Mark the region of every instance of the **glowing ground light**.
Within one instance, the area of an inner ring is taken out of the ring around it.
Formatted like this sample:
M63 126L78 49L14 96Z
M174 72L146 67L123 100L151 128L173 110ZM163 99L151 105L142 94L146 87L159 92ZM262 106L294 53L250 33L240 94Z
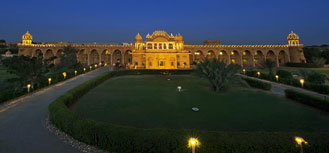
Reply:
M74 71L75 75L77 75L77 70Z
M300 79L301 88L302 86L303 88L304 83L304 79Z
M27 84L27 88L28 94L30 92L31 84Z
M188 146L191 147L192 151L192 153L195 153L196 147L198 147L200 144L198 140L199 139L194 138L190 138L189 141Z
M242 70L245 75L246 70L247 69L244 69Z
M67 74L68 73L64 72L62 74L64 78L65 80L67 75Z
M84 73L86 70L86 68L83 68Z
M259 78L261 73L259 72L257 72L257 73L257 74Z
M51 78L48 78L48 83L50 86L52 79Z
M179 86L177 87L177 88L180 93L182 88L183 87Z
M276 81L278 81L279 77L278 75L275 75Z
M92 66L89 67L91 71L92 67Z
M300 152L303 153L303 144L307 145L305 144L309 143L302 138L300 137L295 137L295 140L297 144L300 148L301 149Z

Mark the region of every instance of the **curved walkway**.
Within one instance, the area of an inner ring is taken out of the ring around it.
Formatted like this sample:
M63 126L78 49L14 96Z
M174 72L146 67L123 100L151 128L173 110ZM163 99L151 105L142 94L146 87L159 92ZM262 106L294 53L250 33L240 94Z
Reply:
M45 128L45 119L48 114L48 105L58 97L74 87L101 74L110 69L107 67L103 67L86 74L81 75L61 83L57 84L53 86L16 100L15 104L12 105L15 107L9 107L6 105L0 107L0 153L68 153L80 153L70 146L64 143Z
M257 80L264 82L269 83L272 85L271 91L274 95L275 94L282 96L285 96L285 90L288 89L292 89L297 91L300 92L308 94L319 97L320 98L328 99L329 98L328 95L322 94L308 90L296 87L283 84L266 80L261 79L253 77L245 76L246 75L242 76L248 78L252 79Z

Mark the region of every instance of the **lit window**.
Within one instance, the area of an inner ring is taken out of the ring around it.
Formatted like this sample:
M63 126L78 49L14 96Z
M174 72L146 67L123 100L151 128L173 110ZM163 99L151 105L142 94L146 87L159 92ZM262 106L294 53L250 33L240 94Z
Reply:
M234 65L236 61L235 59L231 59L231 61Z
M159 44L159 49L162 49L162 44Z
M152 62L149 62L149 66L152 66Z
M174 62L171 62L171 66L174 66Z
M152 49L152 44L150 43L147 44L148 48L148 49Z
M218 53L221 55L223 55L223 52Z
M247 60L245 59L243 59L243 63L246 64L247 62Z
M155 42L154 47L154 49L157 49L157 44Z
M170 43L169 45L169 49L173 49L173 44Z
M164 66L165 65L164 61L160 61L159 64L159 66Z
M165 44L163 44L163 49L167 49L167 45Z

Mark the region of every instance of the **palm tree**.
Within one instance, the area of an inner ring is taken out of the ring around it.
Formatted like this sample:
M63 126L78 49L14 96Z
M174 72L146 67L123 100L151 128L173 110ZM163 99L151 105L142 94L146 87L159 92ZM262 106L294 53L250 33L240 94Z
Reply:
M275 62L269 59L267 59L262 63L262 66L264 69L268 69L269 73L268 74L269 76L273 76L274 72L273 74L273 69L275 68L276 64Z
M246 85L246 81L242 80L238 72L240 72L241 67L239 65L231 64L227 65L226 63L221 61L217 59L205 59L205 60L197 65L196 71L199 75L208 79L211 84L214 91L219 92L225 91L231 86L235 84L244 85Z

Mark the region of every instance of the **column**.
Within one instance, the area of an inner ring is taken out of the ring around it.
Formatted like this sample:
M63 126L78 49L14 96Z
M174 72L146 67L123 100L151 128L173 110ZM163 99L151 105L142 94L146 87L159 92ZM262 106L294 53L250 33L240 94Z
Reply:
M88 59L88 67L90 64L90 55L91 54L87 53Z
M277 67L279 67L279 63L278 56L276 56L276 63Z
M240 55L240 59L241 67L243 67L243 60L242 56L244 55Z
M102 57L101 59L102 54L99 54L99 63L97 64L101 63L101 61Z
M254 55L252 55L252 59L253 67L255 67L255 59Z

